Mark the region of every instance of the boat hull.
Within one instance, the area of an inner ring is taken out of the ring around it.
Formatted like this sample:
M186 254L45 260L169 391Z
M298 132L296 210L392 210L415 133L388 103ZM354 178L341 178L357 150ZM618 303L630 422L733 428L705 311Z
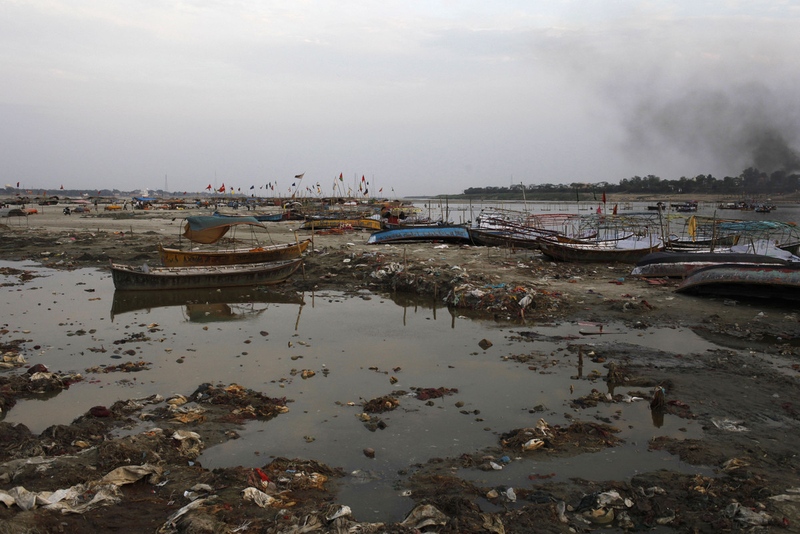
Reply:
M470 235L468 229L463 226L430 226L428 227L418 227L398 228L376 232L370 235L367 244L379 244L409 242L434 241L440 242L463 243L470 243Z
M636 263L646 255L664 249L661 244L639 248L613 248L613 246L597 246L589 244L576 244L558 243L550 241L542 240L539 245L542 252L549 257L557 261L574 262L629 263Z
M673 278L684 278L696 270L707 267L724 264L751 265L770 265L783 266L790 263L783 259L757 254L722 252L676 252L664 251L646 255L638 262L632 271L631 275L646 277Z
M159 244L159 254L163 265L168 267L229 265L259 263L288 260L299 258L307 249L311 242L310 240L304 240L296 243L259 247L243 250L219 251L186 251L164 247Z
M116 289L125 291L194 289L270 285L281 283L290 277L302 264L302 259L277 262L214 266L188 267L151 267L146 269L111 263L112 280Z
M783 266L746 266L731 264L724 264L696 270L676 288L676 292L691 294L736 297L746 297L776 299L796 301L800 300L800 265L794 264Z
M523 237L510 232L499 230L484 230L471 228L468 232L473 243L480 246L491 246L507 248L529 249L534 250L539 248L539 242L537 237Z

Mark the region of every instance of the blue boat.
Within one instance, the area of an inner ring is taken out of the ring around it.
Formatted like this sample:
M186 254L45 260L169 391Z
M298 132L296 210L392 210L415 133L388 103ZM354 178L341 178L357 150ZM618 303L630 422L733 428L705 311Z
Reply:
M367 244L379 244L409 242L429 241L455 243L469 243L471 242L468 230L465 226L455 225L436 225L432 226L404 227L396 228L375 232L368 239Z

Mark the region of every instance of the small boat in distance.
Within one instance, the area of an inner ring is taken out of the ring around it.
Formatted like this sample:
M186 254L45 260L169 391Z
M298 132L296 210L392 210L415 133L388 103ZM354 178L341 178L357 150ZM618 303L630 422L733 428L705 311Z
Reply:
M301 266L303 259L298 259L275 262L212 266L174 267L150 267L146 264L136 267L111 263L112 279L116 290L145 290L217 288L248 286L271 285L284 282Z

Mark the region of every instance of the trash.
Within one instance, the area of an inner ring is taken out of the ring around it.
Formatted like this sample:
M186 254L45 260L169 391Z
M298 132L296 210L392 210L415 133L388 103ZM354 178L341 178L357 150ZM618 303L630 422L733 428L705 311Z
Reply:
M511 502L516 502L517 497L515 492L513 488L509 487L505 492L505 497Z
M543 447L546 443L541 439L537 438L533 438L523 444L522 449L525 451L531 451L536 450Z
M753 525L768 525L772 520L771 516L765 512L756 512L734 501L725 508L725 515L737 521Z
M412 528L421 531L426 527L435 526L442 526L447 524L448 520L447 516L432 505L428 504L418 506L412 510L400 524L404 526Z
M171 437L179 443L179 449L181 454L191 459L196 459L200 454L203 444L199 434L191 431L183 430L178 430L173 433Z
M363 450L363 454L368 458L375 458L375 450L372 448L366 448Z
M727 431L736 432L746 432L750 430L744 426L743 427L743 422L729 419L721 419L713 418L712 423L719 429Z
M492 346L494 345L491 342L486 339L482 339L478 344L481 349L486 350Z
M277 500L275 498L260 490L254 487L247 487L242 492L244 501L252 501L260 507L265 508L269 506Z
M112 504L118 502L120 498L119 486L135 482L149 475L151 484L162 472L160 467L149 464L135 466L125 466L113 470L99 480L75 485L71 487L54 491L45 491L31 492L21 486L17 486L8 490L0 490L0 501L10 507L16 505L23 510L30 510L40 506L45 509L59 511L63 513L75 513L82 514L105 503Z
M329 507L328 512L325 516L325 520L329 522L341 517L352 515L352 511L350 507L345 505L336 505L334 504Z

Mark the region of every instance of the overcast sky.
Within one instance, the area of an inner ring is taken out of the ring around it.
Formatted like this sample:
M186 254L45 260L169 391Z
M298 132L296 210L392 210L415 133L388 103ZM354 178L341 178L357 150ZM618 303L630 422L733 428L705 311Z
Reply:
M0 0L0 185L21 183L21 188L88 188L203 190L208 185L260 190L277 182L275 193L286 194L296 174L304 173L303 186L320 186L327 195L341 172L345 189L365 175L374 194L394 196L458 193L469 187L608 181L652 174L668 180L705 174L735 176L752 164L769 171L794 165L800 139L800 2L793 0L690 0L673 2L620 0L276 1L242 0Z

